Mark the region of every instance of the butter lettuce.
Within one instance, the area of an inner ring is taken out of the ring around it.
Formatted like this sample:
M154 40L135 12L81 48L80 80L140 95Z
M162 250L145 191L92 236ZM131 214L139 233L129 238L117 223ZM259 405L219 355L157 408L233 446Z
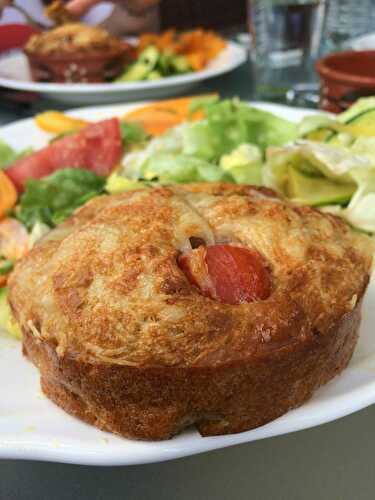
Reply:
M375 232L375 140L359 138L351 147L336 146L308 141L304 141L287 147L270 149L267 156L267 162L263 172L263 180L265 184L300 203L307 203L329 207L333 204L344 206L341 210L332 209L336 213L338 212L354 226L364 231ZM311 186L316 186L312 194Z
M257 145L264 151L268 146L275 145L282 145L294 140L297 136L297 126L291 122L266 111L255 108L237 99L223 100L216 102L203 102L202 107L205 113L206 119L191 126L193 130L199 123L199 131L214 145L215 153L215 157L219 157L231 151L235 148L244 143L251 143ZM195 136L192 140L194 143Z
M231 175L236 183L241 183L258 185L262 185L262 168L263 160L261 151L256 145L246 143L239 146L230 153L221 157L220 161L220 165L223 170Z
M142 177L147 180L157 180L163 183L172 183L206 182L214 182L227 180L232 181L231 177L226 175L224 171L219 166L196 157L183 154L176 155L165 153L157 153L150 158L144 165L141 171Z
M119 174L135 180L145 178L156 178L163 182L187 182L229 179L233 182L259 182L259 167L251 169L244 165L237 165L240 169L235 169L230 172L222 168L221 157L230 154L242 145L254 145L260 153L262 159L267 147L271 145L281 145L293 140L297 137L297 128L295 124L269 113L250 106L235 99L219 101L215 98L193 101L193 111L203 107L205 114L205 119L195 122L187 122L172 129L161 136L151 140L143 150L124 155L122 167Z

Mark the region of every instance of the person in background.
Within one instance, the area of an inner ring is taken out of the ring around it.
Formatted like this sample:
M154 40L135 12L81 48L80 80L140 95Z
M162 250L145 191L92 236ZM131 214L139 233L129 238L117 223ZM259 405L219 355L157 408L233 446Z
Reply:
M120 15L119 9L123 8L136 17L139 16L150 15L154 20L154 29L157 25L161 30L172 28L179 30L183 30L200 27L208 29L232 31L246 30L246 0L231 0L229 6L227 0L121 0L117 4L118 13L114 12L112 16L105 21L106 27L112 31L115 25L116 34L121 34L125 29L123 22L127 19ZM71 13L78 15L84 14L89 8L100 3L98 0L72 0L66 4Z
M100 25L116 36L138 34L147 31L159 31L159 10L158 8L160 0L117 0L114 4L113 11ZM102 2L95 0L71 0L66 3L66 10L76 17L80 17L86 14L88 11Z
M97 0L71 0L65 2L68 11L83 22L91 24L99 24L116 36L137 34L147 31L155 31L173 28L183 30L200 27L217 30L232 31L245 30L246 18L246 0L232 0L229 7L227 0L119 0L111 2L104 2ZM20 22L27 22L19 10L27 11L33 18L47 27L52 25L44 15L43 10L52 0L0 0L0 19L3 12L1 23Z
M158 23L158 11L157 6L160 0L121 0L109 2L83 0L79 1L73 0L65 2L67 10L75 17L82 22L89 24L99 24L108 29L115 35L128 35L137 34L144 31L157 31L159 26ZM45 16L44 11L47 6L52 3L52 0L0 0L0 24L29 23L33 21L46 28L53 26L53 23ZM120 18L120 22L116 21Z

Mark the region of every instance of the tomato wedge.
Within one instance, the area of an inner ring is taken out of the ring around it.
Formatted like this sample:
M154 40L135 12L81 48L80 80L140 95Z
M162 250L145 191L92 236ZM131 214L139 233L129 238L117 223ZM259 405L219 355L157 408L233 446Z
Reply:
M178 260L179 265L186 275L191 283L198 287L203 295L224 303L235 305L268 298L271 292L271 281L269 273L260 254L256 251L235 245L225 244L219 244L206 247L202 246L181 255Z
M66 168L84 168L93 171L99 175L108 175L120 160L122 153L122 145L119 121L116 117L89 125L82 131L73 135L69 135L34 153L18 160L5 171L8 176L13 182L19 192L23 191L26 182L28 178L39 179L48 175L59 169Z

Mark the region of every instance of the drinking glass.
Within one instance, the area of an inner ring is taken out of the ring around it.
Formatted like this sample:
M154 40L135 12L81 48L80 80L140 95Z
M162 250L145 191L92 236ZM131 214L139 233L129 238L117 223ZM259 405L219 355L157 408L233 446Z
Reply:
M330 0L328 7L324 40L324 49L327 53L331 52L351 49L356 47L355 41L367 34L375 32L374 1L372 0Z
M295 104L315 104L318 100L318 87L314 64L320 53L326 8L326 0L248 0L248 12L249 26L252 42L251 59L254 70L256 98L280 101L285 101Z

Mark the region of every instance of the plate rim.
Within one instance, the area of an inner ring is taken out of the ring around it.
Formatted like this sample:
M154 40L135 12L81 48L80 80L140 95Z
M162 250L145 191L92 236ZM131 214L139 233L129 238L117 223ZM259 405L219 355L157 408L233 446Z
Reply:
M245 47L235 42L228 40L226 50L233 54L227 64L217 68L206 68L200 71L164 78L153 81L144 81L124 83L94 83L88 84L80 83L76 84L56 83L48 83L18 80L8 78L0 77L0 85L11 89L36 92L40 92L46 94L73 94L73 95L98 93L102 94L121 93L152 90L183 85L191 84L206 80L229 72L244 64L247 59L247 51ZM211 63L212 63L223 54L219 54Z

